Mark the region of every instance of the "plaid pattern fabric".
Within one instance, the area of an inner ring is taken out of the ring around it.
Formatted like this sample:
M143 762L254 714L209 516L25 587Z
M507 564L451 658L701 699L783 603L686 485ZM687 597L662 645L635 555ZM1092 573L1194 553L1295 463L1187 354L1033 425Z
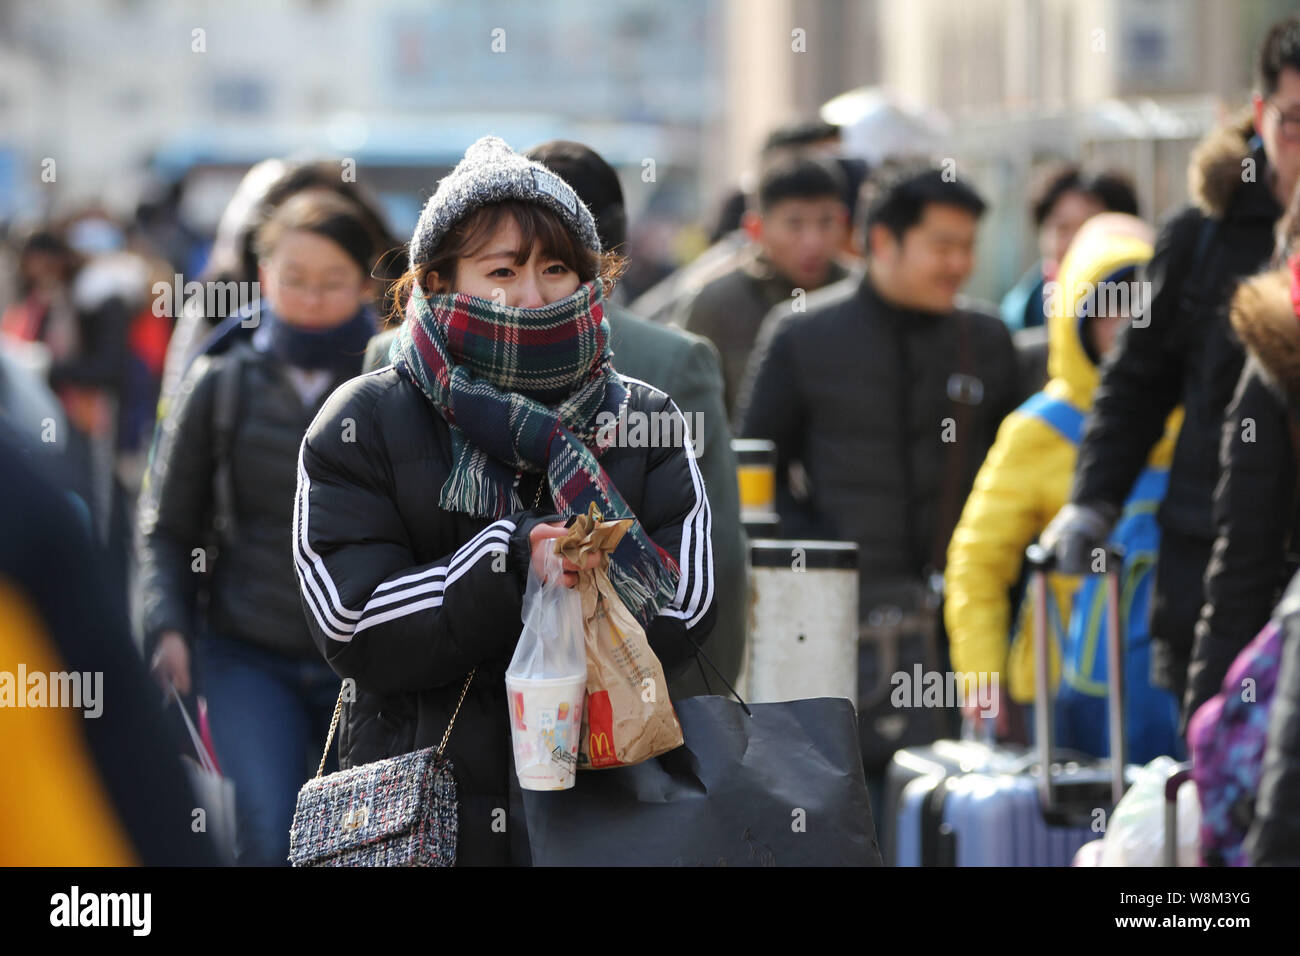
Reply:
M629 394L613 368L608 322L603 313L603 283L598 279L584 284L570 296L537 309L509 307L462 293L426 296L417 284L407 305L406 319L391 345L389 360L423 392L451 428L453 465L440 493L441 508L496 520L526 509L516 490L520 472L545 473L557 511L563 514L585 514L593 501L605 519L636 518L597 460L617 440L614 428L598 429L598 422L623 421ZM679 573L676 562L651 540L637 521L611 557L610 578L623 601L644 628L673 597Z

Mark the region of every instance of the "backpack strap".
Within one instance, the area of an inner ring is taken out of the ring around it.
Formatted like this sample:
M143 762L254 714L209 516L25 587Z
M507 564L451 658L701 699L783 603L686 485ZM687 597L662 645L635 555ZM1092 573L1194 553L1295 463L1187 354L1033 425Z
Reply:
M1037 418L1047 424L1059 433L1068 441L1077 446L1081 441L1085 420L1084 413L1066 401L1040 391L1024 402L1016 411L1023 415Z
M1218 220L1207 215L1203 221L1199 230L1197 243L1192 261L1194 268L1203 264L1205 260L1218 225Z
M238 405L242 365L236 355L227 355L218 372L213 415L215 471L214 478L214 525L220 541L232 541L236 534L233 480L231 465L231 452Z
M1181 292L1180 301L1184 310L1190 312L1200 307L1217 289L1220 284L1220 278L1212 267L1213 252L1218 252L1215 240L1220 221L1207 215L1202 221Z

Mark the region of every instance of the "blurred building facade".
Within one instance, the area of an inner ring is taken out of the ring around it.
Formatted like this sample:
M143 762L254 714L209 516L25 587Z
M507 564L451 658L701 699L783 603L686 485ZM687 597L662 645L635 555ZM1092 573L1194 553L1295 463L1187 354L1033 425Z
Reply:
M1025 267L1029 239L1022 192L1032 163L1051 154L1120 165L1136 177L1146 214L1154 218L1185 197L1185 155L1226 106L1245 101L1254 48L1268 23L1294 9L1294 0L562 0L540 3L481 0L9 0L0 5L0 220L31 218L90 199L127 212L149 177L186 177L186 215L198 230L210 229L244 168L264 155L309 154L359 158L360 175L373 175L398 231L408 228L435 180L479 134L496 131L519 149L553 136L584 140L603 152L622 172L633 224L656 237L660 254L670 246L674 224L698 218L751 167L764 136L779 123L815 116L827 101L849 89L872 88L948 119L945 149L994 202L986 227L999 235L981 258L976 290L994 296Z
M1293 0L828 0L728 0L724 17L728 47L723 115L725 126L722 179L732 181L752 165L764 133L781 122L814 116L833 93L868 85L920 110L942 112L949 122L943 151L993 202L983 230L999 241L984 244L972 287L977 294L995 298L1014 281L1032 258L1032 238L1022 193L1035 162L1050 157L1069 157L1123 169L1135 178L1145 217L1157 219L1186 197L1185 163L1194 143L1231 109L1248 101L1255 50L1268 24L1297 10Z
M292 153L362 157L377 165L405 164L425 173L398 219L418 213L419 191L432 189L430 174L455 161L473 139L490 131L504 136L519 150L556 135L582 138L639 174L645 159L694 174L701 164L702 129L716 120L721 65L716 58L719 0L568 0L562 3L520 3L506 0L131 0L8 0L0 6L0 191L6 198L0 216L34 216L91 199L128 207L146 164L165 175L179 175L196 164L231 167L188 192L197 226L211 226L244 165L262 156ZM638 188L628 201L645 199Z

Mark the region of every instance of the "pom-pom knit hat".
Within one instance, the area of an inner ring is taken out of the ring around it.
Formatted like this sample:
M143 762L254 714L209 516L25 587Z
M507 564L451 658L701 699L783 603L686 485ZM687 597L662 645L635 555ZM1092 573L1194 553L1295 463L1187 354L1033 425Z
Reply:
M599 255L601 248L594 218L572 188L562 179L541 165L515 152L498 136L484 136L471 145L455 168L439 182L437 189L424 206L409 246L409 265L413 270L417 263L428 260L451 228L466 215L482 205L505 200L518 200L536 203L554 212L582 244Z

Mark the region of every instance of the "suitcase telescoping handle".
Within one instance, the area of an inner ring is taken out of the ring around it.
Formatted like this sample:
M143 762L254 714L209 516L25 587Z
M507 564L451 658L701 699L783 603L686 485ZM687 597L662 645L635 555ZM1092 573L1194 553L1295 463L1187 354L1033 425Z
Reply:
M1042 805L1045 810L1055 808L1055 781L1052 773L1051 750L1054 740L1054 714L1050 677L1048 573L1055 567L1055 555L1035 543L1026 550L1026 562L1030 572L1030 592L1033 603L1033 622L1035 673L1035 737L1041 771L1039 786ZM1124 637L1121 628L1121 584L1123 553L1116 547L1107 547L1102 556L1106 586L1108 711L1110 764L1113 802L1117 804L1125 792L1125 769L1127 762L1127 745L1125 729L1126 699Z
M1183 783L1192 777L1190 762L1183 762L1173 768L1165 782L1165 817L1163 854L1162 865L1168 867L1178 867L1178 820L1177 809L1178 793Z

